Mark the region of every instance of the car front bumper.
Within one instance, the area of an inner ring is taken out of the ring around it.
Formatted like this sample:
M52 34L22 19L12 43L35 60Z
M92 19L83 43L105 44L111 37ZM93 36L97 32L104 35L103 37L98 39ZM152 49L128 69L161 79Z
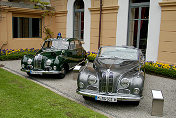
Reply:
M111 97L117 99L117 101L139 101L144 97L140 97L139 95L125 94L120 93L122 94L102 94L98 92L85 91L81 91L77 89L78 90L76 90L78 94L80 94L84 96L91 97L95 99L98 97L96 96L106 97L104 98L109 97Z
M21 69L21 71L25 72L29 72L31 74L40 74L38 75L47 74L64 74L64 71L57 71L51 70L51 71L37 70L31 70Z

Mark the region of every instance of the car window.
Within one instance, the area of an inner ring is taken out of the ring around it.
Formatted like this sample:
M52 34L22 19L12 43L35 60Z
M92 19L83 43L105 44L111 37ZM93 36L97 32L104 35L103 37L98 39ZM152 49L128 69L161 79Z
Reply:
M55 50L68 49L69 43L68 41L64 40L48 40L50 41L45 41L43 47L43 49L51 49Z
M50 41L45 41L45 44L44 42L43 48L51 48L52 44L52 42Z
M99 56L102 57L111 58L115 57L121 59L134 60L138 60L138 50L134 49L119 47L102 47L100 51L100 52Z
M72 41L70 43L69 49L73 50L73 49L77 48L75 47L75 43L76 42Z
M55 40L53 41L52 42L52 47L50 48L59 49L68 49L69 43L68 41L62 40Z

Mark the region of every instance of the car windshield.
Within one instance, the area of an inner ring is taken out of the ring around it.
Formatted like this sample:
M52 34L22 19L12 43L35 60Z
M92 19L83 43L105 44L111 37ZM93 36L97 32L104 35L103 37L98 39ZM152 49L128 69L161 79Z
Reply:
M99 54L99 57L106 58L117 58L127 60L138 60L138 50L129 48L121 47L102 47Z
M69 43L68 41L64 40L60 40L62 39L58 40L49 40L44 42L43 49L51 49L55 50L68 49Z

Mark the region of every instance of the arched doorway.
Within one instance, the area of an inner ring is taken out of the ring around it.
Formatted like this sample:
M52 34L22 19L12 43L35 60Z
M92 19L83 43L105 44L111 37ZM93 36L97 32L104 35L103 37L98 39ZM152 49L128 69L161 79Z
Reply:
M84 40L84 4L83 0L77 0L74 2L74 6L73 21L73 37L76 38L77 38L82 41Z

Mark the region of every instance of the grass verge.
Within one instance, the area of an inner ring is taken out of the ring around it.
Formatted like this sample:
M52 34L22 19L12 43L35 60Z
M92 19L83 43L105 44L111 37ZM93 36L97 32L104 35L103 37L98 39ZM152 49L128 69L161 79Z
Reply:
M11 73L7 71L0 68L0 117L3 118L15 118L13 117L19 118L23 117L28 118L105 118L105 116L94 111L82 105L65 98L31 81L17 75Z

